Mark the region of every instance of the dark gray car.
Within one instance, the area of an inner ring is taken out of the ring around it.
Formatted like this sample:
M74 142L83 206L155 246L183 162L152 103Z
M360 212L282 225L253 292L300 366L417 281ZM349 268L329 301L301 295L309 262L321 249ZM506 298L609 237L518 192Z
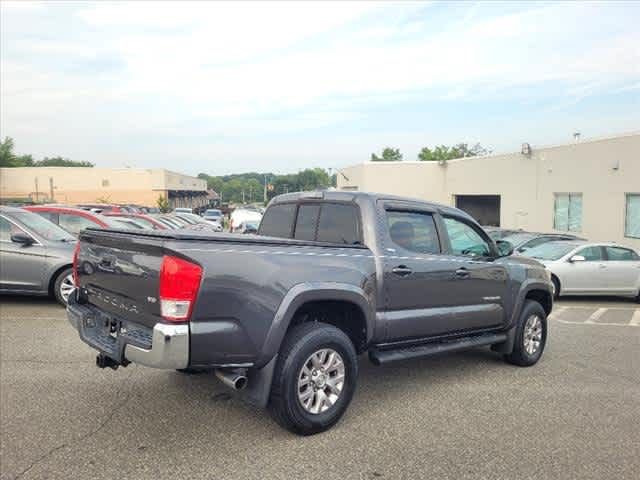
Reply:
M0 293L39 295L53 295L62 305L66 305L68 298L74 287L72 273L73 254L76 243L76 239L64 230L37 214L18 208L0 207Z

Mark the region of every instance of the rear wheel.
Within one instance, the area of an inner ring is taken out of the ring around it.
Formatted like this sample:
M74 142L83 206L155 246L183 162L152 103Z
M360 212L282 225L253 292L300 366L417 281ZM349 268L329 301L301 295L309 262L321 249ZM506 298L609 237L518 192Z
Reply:
M518 323L513 351L505 356L505 360L510 363L520 366L531 366L538 362L545 348L547 335L547 324L546 313L542 306L537 302L532 300L527 300L523 309Z
M313 322L297 326L286 337L279 355L273 380L270 401L270 409L277 422L286 429L301 435L309 435L325 431L337 423L348 407L356 387L357 371L357 357L355 349L349 337L342 331L328 324Z
M53 293L57 301L62 305L66 307L70 294L74 291L75 287L71 268L66 268L58 274L54 283Z

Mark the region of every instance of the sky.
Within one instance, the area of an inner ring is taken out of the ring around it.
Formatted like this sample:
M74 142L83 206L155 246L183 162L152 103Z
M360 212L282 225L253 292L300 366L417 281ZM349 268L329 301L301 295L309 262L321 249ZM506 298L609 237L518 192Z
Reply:
M214 175L253 171L292 172L312 167L337 168L364 162L387 146L400 148L405 160L415 160L422 146L478 142L494 152L518 151L523 141L537 146L570 142L575 131L587 138L640 130L640 2L406 2L162 2L32 2L0 0L0 137L13 137L17 153L91 161L101 167L167 168L189 174L203 172Z

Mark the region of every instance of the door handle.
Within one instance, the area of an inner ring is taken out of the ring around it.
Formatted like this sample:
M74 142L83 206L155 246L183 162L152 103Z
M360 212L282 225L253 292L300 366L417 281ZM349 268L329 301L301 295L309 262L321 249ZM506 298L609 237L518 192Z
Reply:
M411 274L412 273L412 269L404 265L400 265L392 269L392 273L403 277Z
M470 274L470 271L464 267L462 267L457 270L456 269L455 276L458 278L468 278Z

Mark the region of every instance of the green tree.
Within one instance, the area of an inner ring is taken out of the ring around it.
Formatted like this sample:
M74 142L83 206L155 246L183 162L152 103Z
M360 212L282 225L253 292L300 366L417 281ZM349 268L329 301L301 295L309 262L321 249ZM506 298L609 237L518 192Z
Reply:
M0 140L0 167L9 167L13 166L13 162L15 158L13 151L14 145L13 139L10 137L5 137L5 140Z
M383 149L381 157L378 156L374 153L371 154L371 161L400 161L403 159L403 155L401 154L400 150L396 148L387 147Z
M263 200L265 181L273 186L273 190L268 191L268 200L276 195L289 192L314 190L320 188L326 188L335 184L335 174L332 178L327 171L321 168L306 169L294 174L278 175L254 172L221 176L211 176L205 173L198 174L198 178L206 180L208 187L222 195L223 202L244 203L259 202Z
M432 149L425 147L418 153L418 160L423 161L445 161L453 159L477 156L485 155L490 152L478 143L477 143L470 147L467 143L460 143L451 147L443 145L436 146Z
M170 210L169 200L162 195L159 195L158 199L157 200L157 206L161 213L168 213Z
M49 158L47 157L39 161L35 162L35 166L42 167L47 167L51 166L60 167L94 167L93 163L86 161L76 161L65 158L58 156Z
M0 141L0 167L40 167L53 166L76 167L94 167L92 163L85 161L74 161L59 156L50 158L46 157L38 161L34 161L32 155L23 155L17 156L14 152L14 140L10 137L5 137L4 141Z

